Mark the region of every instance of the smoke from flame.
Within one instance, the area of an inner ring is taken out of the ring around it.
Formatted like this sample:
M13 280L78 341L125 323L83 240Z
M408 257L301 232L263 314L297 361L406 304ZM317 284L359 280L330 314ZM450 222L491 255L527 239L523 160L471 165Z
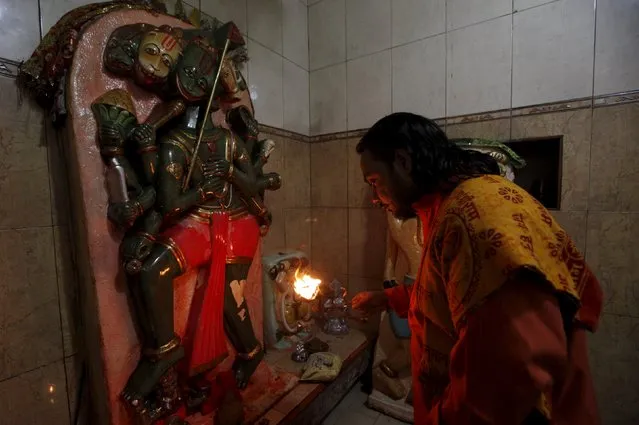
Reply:
M305 299L309 301L315 299L319 291L319 287L322 280L313 278L310 275L304 274L299 275L296 273L294 284L294 290L296 294Z

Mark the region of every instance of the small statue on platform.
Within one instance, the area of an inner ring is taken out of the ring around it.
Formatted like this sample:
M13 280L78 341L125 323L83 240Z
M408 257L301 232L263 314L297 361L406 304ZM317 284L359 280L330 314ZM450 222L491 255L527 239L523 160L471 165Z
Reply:
M349 309L346 299L347 291L338 280L333 280L331 283L322 287L321 309L323 322L323 332L332 335L347 335L350 330L348 323Z
M243 290L260 237L267 231L272 219L263 199L265 190L278 190L282 181L276 173L262 173L275 144L270 140L258 140L258 124L247 106L229 107L247 87L236 65L225 53L243 45L244 41L234 24L229 23L212 32L191 33L166 27L157 28L145 24L131 25L117 29L110 38L104 56L106 68L118 76L133 79L140 87L159 93L165 101L157 105L144 123L138 122L130 95L122 89L111 90L96 100L92 106L98 125L98 135L102 156L107 164L110 195L109 219L127 231L122 244L122 254L143 340L142 358L123 391L123 397L145 417L155 420L175 411L183 401L176 368L186 360L186 369L193 382L220 363L227 355L225 332L237 352L233 367L238 388L244 388L263 357L264 352L254 333ZM188 270L203 267L209 270L207 285L199 292L201 309L188 336L188 350L174 331L174 280ZM215 126L209 112L211 107L225 110L228 128ZM195 390L206 391L207 384L195 384Z

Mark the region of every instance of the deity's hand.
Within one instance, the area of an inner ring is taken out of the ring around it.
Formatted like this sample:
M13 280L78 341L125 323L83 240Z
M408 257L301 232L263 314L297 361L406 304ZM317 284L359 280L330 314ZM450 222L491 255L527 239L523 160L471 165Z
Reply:
M227 180L230 176L231 170L231 165L228 161L221 159L213 161L208 161L203 164L203 169L205 177L221 177Z
M388 299L386 293L383 291L371 291L367 292L360 292L354 296L351 303L352 309L365 314L369 314L386 309L388 306Z
M265 160L269 160L268 159L275 148L275 143L273 140L269 139L265 139L261 141L260 140L261 146L261 155Z
M128 200L130 201L109 204L107 212L109 219L119 226L126 228L130 227L143 212L141 205L136 201Z
M143 234L136 234L124 238L121 245L121 251L125 266L125 269L128 274L137 274L140 270L144 261L150 253L154 243L154 241L149 235Z
M264 215L264 216L259 219L260 229L260 234L262 237L266 236L268 232L270 229L272 222L272 215L270 211Z
M218 199L224 197L224 191L226 183L223 179L218 176L211 175L206 177L205 176L205 180L200 187L204 195L205 200L217 198Z
M153 127L148 124L144 123L137 126L133 131L131 137L134 142L140 147L146 147L154 145L156 140L156 133Z
M267 173L263 176L267 180L266 189L272 191L279 190L281 187L282 182L281 177L278 173L272 173Z

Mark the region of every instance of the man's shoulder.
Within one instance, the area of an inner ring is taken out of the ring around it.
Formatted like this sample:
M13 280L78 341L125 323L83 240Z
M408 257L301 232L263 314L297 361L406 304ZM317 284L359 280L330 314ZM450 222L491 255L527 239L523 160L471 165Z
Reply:
M445 203L442 218L448 218L455 217L467 223L480 222L488 224L506 217L510 217L525 210L537 210L541 205L522 188L510 181L500 176L492 175L487 175L464 181L451 193Z

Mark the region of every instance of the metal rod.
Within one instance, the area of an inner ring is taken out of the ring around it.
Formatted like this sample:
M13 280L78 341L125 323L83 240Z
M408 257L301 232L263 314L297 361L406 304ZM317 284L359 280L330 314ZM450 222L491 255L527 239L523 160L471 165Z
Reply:
M200 145L202 140L206 121L209 117L210 111L214 96L221 72L223 64L230 42L230 38L227 37L221 57L211 92L205 112L204 119L199 132L193 155L194 156L189 166L188 172L183 184L183 191L186 191L188 187L194 168L196 162L195 159L198 154Z

